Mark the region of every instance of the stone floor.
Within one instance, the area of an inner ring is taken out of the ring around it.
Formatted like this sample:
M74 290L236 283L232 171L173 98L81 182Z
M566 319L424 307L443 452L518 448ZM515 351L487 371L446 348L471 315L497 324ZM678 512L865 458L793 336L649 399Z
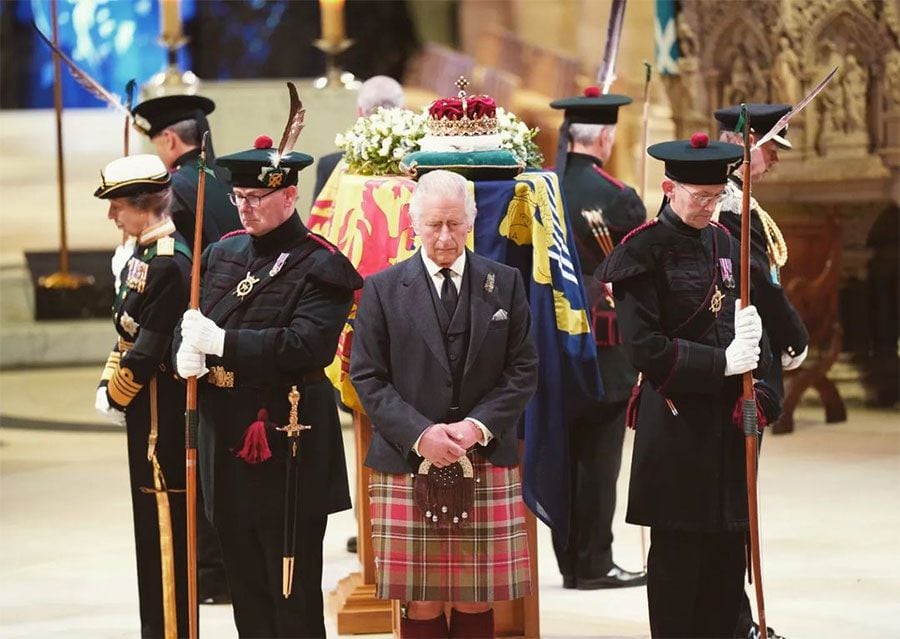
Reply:
M10 639L55 637L103 639L138 636L131 522L123 432L100 424L92 412L93 390L99 367L0 372L0 636ZM767 438L761 472L766 600L770 624L789 637L879 638L900 636L900 421L896 411L874 411L851 406L847 424L825 425L819 408L803 407L795 434ZM539 534L541 624L543 637L647 637L645 589L583 592L563 590L555 567L549 533L543 526ZM332 516L326 538L323 588L328 591L357 565L355 558L343 549L347 538L356 531L352 511ZM640 532L625 524L620 511L615 523L617 561L630 570L640 567ZM229 606L204 606L201 610L201 629L205 637L236 638ZM624 504L631 443L629 435L619 490ZM353 455L351 432L345 431L348 455ZM333 617L328 617L329 636L336 636Z

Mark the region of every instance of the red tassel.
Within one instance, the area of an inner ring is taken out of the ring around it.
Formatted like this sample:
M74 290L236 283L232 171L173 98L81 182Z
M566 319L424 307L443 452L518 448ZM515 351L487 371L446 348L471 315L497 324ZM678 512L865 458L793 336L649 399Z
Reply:
M268 419L268 414L267 410L263 408L258 411L257 421L254 421L245 431L242 444L242 448L237 452L235 456L242 459L249 464L258 464L266 461L273 456L267 440L266 431L266 422Z
M626 409L626 427L636 430L638 412L639 400L643 381L642 374L639 374L638 378L632 390Z
M757 411L757 421L758 431L763 429L768 425L768 421L758 397L759 391L754 388L754 399ZM736 401L732 416L732 421L739 429L743 429L742 418L743 420L743 396L739 396Z

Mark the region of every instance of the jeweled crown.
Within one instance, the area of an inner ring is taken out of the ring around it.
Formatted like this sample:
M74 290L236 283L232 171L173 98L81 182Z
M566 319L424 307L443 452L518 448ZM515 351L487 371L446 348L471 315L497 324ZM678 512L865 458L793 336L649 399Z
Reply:
M499 133L496 116L496 103L490 96L482 95L467 95L465 90L469 82L461 75L456 84L459 90L457 97L443 98L435 100L429 108L429 116L426 127L430 135L445 135L466 136L487 135Z

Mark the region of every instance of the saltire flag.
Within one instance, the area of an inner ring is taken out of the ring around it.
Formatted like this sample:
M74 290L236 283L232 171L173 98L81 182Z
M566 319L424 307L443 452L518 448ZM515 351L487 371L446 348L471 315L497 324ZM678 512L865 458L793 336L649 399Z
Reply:
M467 244L478 254L520 269L527 284L534 336L539 354L539 387L525 414L523 435L525 444L523 475L523 496L527 505L540 519L562 535L568 535L570 503L569 422L587 403L603 397L595 344L590 331L588 305L574 246L574 236L567 227L558 180L554 172L534 171L519 176L514 180L474 182L477 215L475 226ZM415 183L402 177L369 177L343 174L343 170L336 170L317 198L308 223L310 230L322 234L344 252L364 277L410 256L419 248L412 235L408 206ZM348 406L360 408L348 374L354 310L339 343L338 355L326 372Z
M677 61L680 56L680 50L678 44L677 17L677 0L656 0L655 37L656 69L660 75L679 75Z

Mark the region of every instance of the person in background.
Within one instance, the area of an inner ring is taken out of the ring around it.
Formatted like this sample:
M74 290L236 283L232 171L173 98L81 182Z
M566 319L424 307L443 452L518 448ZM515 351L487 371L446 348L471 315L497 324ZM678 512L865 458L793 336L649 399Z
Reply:
M382 75L376 75L363 82L359 89L357 97L357 117L365 117L371 115L377 108L403 108L405 103L405 98L402 86L393 78ZM313 191L313 202L344 155L342 151L338 151L320 157L316 165L316 179Z
M646 221L646 210L636 192L603 169L613 150L619 108L631 103L631 97L612 94L601 95L598 87L588 87L583 95L552 102L552 108L564 109L569 145L565 161L557 163L568 219L575 234L577 249L591 310L591 326L597 348L599 366L604 388L604 398L585 407L579 417L572 421L570 436L570 466L572 475L570 532L567 539L553 532L553 544L564 587L584 590L638 586L646 584L646 574L622 569L612 560L613 520L616 502L616 485L621 464L625 427L625 408L637 375L625 354L612 298L605 284L593 278L593 273L612 248L628 233ZM597 233L605 234L607 241L601 241Z

